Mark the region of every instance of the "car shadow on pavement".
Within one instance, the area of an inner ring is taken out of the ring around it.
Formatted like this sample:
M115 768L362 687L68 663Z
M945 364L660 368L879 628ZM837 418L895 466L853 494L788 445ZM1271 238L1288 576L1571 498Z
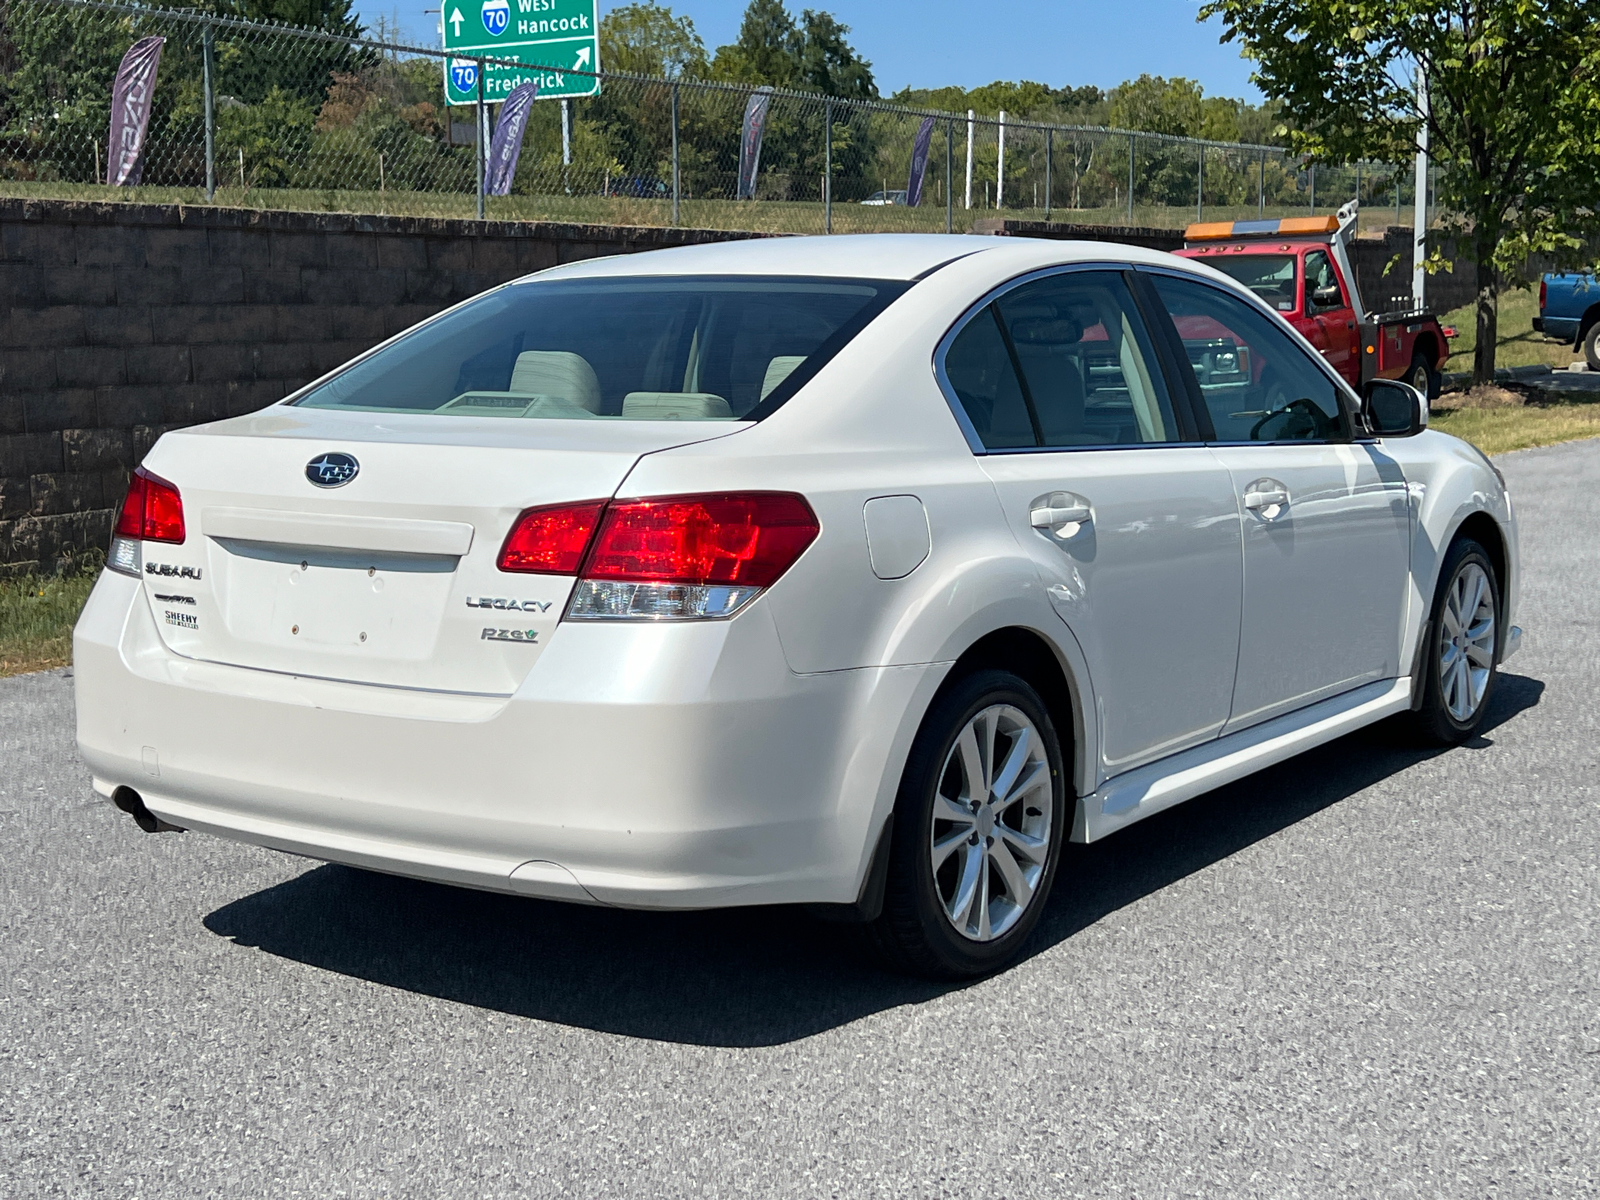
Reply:
M767 1046L801 1039L893 1007L925 1001L955 988L886 974L853 950L850 927L817 922L796 909L774 908L667 914L581 907L468 890L326 864L223 906L205 917L205 928L237 943L324 970L503 1013L640 1038L723 1047ZM1417 749L1387 723L1354 734L1142 822L1092 846L1068 845L1059 884L1029 949L1038 955L1107 915L1445 750ZM1502 675L1484 734L1537 704L1545 685L1528 677Z

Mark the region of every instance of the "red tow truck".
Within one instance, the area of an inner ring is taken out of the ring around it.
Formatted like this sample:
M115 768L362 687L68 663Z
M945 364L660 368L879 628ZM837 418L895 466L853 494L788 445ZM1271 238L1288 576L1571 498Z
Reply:
M1346 249L1356 224L1357 206L1353 201L1331 216L1190 224L1185 232L1185 247L1176 254L1208 263L1246 286L1302 333L1359 392L1365 383L1376 377L1405 380L1433 400L1440 392L1441 370L1450 353L1447 333L1434 315L1423 310L1375 314L1364 307Z

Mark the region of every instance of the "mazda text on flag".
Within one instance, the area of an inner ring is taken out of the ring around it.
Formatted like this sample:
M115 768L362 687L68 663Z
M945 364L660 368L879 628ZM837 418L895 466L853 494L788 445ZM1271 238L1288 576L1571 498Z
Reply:
M75 631L78 741L96 789L150 831L192 830L358 867L575 903L666 909L797 903L857 923L892 965L937 977L993 971L1020 953L1052 890L1064 841L1094 842L1167 807L1384 717L1437 744L1469 739L1485 719L1500 662L1517 648L1518 546L1512 503L1495 468L1471 446L1427 427L1427 402L1404 382L1374 379L1361 396L1247 288L1202 263L1112 244L905 235L748 241L573 263L494 289L411 329L263 412L163 435L131 482L103 573Z

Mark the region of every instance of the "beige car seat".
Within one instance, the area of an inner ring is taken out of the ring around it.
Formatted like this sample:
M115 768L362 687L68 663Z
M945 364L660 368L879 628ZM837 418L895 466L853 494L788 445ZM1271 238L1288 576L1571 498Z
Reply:
M766 370L760 393L760 399L764 400L777 387L804 361L806 356L777 356L771 360Z
M729 419L732 415L727 399L710 393L686 392L639 392L629 392L624 398L621 416L625 419L653 420L672 419Z
M595 413L600 412L602 402L600 386L593 368L580 354L564 351L525 351L518 355L507 391L519 395L547 397L560 400Z

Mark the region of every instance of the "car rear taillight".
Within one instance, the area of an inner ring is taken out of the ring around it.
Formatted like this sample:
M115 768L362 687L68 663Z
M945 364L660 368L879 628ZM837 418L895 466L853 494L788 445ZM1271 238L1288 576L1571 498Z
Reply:
M534 509L520 515L500 555L501 570L580 575L565 616L574 619L678 619L731 616L786 572L820 533L820 523L803 497L788 493L746 492L680 496Z
M683 496L613 502L607 508L566 613L573 619L676 619L728 616L742 608L785 573L817 537L821 525L803 497L788 493L751 492Z
M141 467L132 476L115 528L108 565L111 569L136 576L140 573L140 541L151 541L175 544L183 544L186 535L182 499L176 486Z
M566 575L576 575L605 505L604 500L577 504L553 506L530 509L519 515L503 545L497 563L500 570L509 572Z
M1542 314L1546 307L1547 295L1547 280L1541 279L1539 289L1538 306Z

